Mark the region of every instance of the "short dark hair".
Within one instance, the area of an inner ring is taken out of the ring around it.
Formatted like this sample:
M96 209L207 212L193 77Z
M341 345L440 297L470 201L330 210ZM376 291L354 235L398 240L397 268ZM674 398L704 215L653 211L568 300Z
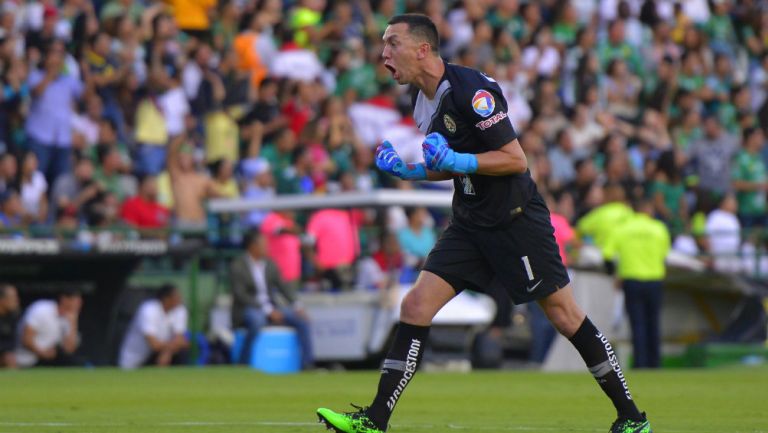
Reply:
M81 297L83 292L79 289L69 287L71 288L66 288L62 290L58 293L58 299L60 300L63 298L68 298Z
M162 300L166 299L175 293L177 289L176 286L171 283L164 283L158 290L156 294L157 299Z
M434 23L428 16L422 14L410 13L397 15L389 20L388 24L393 25L403 23L408 24L408 29L410 34L420 40L429 43L433 52L438 53L440 41L436 25Z
M243 237L243 248L247 249L253 244L258 241L262 236L261 232L260 232L259 228L254 228L245 233Z

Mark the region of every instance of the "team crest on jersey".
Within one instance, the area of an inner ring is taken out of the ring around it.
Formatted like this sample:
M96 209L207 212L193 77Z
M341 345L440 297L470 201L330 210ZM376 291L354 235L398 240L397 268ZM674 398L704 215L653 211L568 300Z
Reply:
M456 131L456 124L455 122L450 115L446 114L444 114L443 118L444 124L449 133L454 134Z
M474 95L472 99L472 103L473 109L476 113L484 118L490 116L493 112L495 108L495 101L491 93L483 89L477 91Z

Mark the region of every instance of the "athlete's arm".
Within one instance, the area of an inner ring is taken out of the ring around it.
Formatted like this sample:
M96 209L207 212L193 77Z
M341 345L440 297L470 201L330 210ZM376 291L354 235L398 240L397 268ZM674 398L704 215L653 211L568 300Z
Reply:
M454 174L449 172L433 171L428 169L426 170L427 176L427 181L439 181L450 180L454 178Z
M501 176L515 174L526 173L528 166L526 156L521 147L518 140L515 138L497 150L489 151L475 155L477 159L477 173L482 175Z

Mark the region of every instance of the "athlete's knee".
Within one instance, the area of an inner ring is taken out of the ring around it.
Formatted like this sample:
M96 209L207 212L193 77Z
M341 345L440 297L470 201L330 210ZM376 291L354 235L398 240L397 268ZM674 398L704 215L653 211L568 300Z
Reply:
M416 325L427 326L430 324L435 313L429 302L428 298L421 296L418 291L411 291L406 295L401 304L401 313L400 315L401 321Z
M542 301L541 305L545 313L552 324L563 336L570 338L577 331L584 319L585 315L572 296L552 296Z

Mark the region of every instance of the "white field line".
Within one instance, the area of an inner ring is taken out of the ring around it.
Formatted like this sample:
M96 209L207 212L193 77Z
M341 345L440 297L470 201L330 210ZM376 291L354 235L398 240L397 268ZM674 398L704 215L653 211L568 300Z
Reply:
M136 428L157 426L174 427L265 427L292 427L321 428L320 424L316 422L249 421L237 422L215 421L187 421L152 423L85 423L63 422L16 422L0 421L0 427L66 427L87 428L110 427L132 427ZM564 431L562 427L530 426L486 426L454 424L450 423L446 425L426 424L393 425L393 427L426 430L445 428L456 431L487 431L520 432L550 431L591 432L603 432L605 429L591 428L568 428ZM673 430L665 429L664 433L702 433L702 430ZM743 430L735 433L768 433L768 430Z

